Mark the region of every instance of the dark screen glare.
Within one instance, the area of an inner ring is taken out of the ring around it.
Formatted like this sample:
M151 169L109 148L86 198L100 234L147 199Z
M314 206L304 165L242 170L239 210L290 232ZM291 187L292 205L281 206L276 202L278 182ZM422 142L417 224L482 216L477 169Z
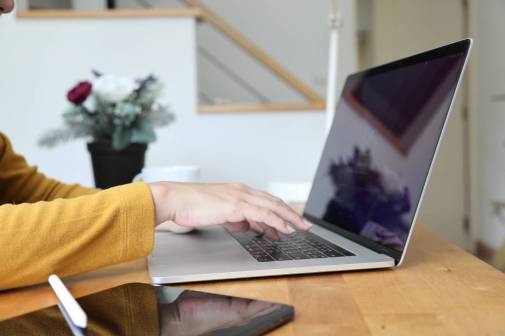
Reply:
M427 60L377 71L368 71L350 76L345 85L337 107L334 121L316 175L305 213L323 222L373 241L399 252L403 251L432 161L457 85L464 64L466 52L460 52Z

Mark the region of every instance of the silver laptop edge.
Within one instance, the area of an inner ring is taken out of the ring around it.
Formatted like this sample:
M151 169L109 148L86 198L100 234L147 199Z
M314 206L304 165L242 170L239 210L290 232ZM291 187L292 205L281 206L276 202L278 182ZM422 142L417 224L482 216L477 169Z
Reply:
M257 262L227 231L220 227L206 228L187 235L177 235L167 232L157 232L153 254L149 259L149 268L153 282L161 284L246 278L295 274L302 274L391 267L394 266L394 259L389 256L379 254L365 247L355 243L320 226L314 225L312 232L341 247L353 252L356 256L319 259L277 261L265 263Z
M428 183L430 179L436 158L438 154L441 142L445 133L449 118L452 112L453 105L456 99L457 93L461 84L463 77L469 58L470 53L473 45L473 39L468 38L461 41L467 40L470 42L467 54L465 58L464 64L457 83L455 91L450 104L448 113L443 126L441 134L438 140L433 159L431 162L427 177L425 182L423 188L417 209L416 209L410 231L407 238L403 252L399 261L395 266L400 266L404 261L408 247L410 243L418 215L425 193Z

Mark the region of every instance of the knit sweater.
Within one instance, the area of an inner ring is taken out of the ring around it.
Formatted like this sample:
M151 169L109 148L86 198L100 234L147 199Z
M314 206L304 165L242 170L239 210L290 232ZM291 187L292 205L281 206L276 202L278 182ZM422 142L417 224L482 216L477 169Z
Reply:
M117 187L102 191L78 186L62 184L39 173L35 166L29 166L24 158L13 151L11 143L6 136L0 133L0 289L12 288L44 282L51 273L66 276L89 271L146 256L151 253L154 237L155 210L149 187L143 183L136 183Z

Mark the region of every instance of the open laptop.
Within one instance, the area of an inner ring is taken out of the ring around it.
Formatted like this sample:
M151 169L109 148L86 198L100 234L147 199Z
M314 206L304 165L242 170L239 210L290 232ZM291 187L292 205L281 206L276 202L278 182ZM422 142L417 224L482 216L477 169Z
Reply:
M461 41L351 75L346 80L304 212L304 219L314 225L309 233L298 232L289 236L283 235L279 242L253 232L229 232L221 227L202 229L186 235L180 235L157 231L154 251L148 262L153 283L175 283L240 278L393 267L402 264L427 181L468 56L472 41L466 39Z

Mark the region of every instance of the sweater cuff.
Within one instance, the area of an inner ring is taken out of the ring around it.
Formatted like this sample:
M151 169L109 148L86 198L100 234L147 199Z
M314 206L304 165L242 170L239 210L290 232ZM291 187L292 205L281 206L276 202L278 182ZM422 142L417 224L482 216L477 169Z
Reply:
M147 256L151 254L153 248L154 238L155 210L151 192L149 187L144 183L139 182L114 188L121 203L121 211L122 223L124 223L122 235L123 244L122 259L127 260L135 259Z

